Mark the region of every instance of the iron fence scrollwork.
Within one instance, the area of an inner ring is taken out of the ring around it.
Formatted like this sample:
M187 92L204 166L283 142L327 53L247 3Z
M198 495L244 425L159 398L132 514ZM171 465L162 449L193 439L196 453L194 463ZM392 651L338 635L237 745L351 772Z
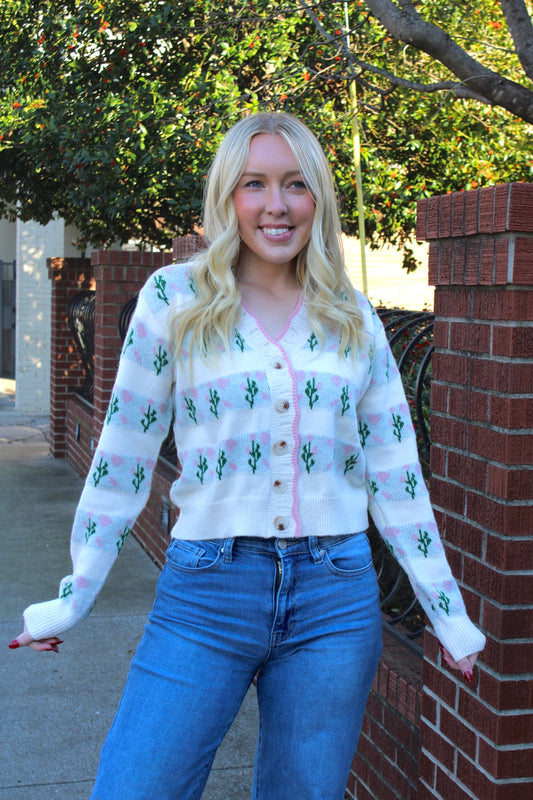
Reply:
M84 382L80 388L71 388L72 391L78 394L92 403L94 392L94 357L95 305L95 292L91 290L84 290L75 295L70 301L67 312L68 324L75 341L85 374Z
M418 453L425 481L430 479L430 414L431 358L433 351L433 335L434 315L427 311L418 312L399 309L377 308L377 312L381 319L401 376L417 439ZM401 633L403 639L411 640L418 650L420 637L425 627L425 614L415 595L407 576L394 557L371 521L369 529L369 534L380 591L381 609L389 626Z

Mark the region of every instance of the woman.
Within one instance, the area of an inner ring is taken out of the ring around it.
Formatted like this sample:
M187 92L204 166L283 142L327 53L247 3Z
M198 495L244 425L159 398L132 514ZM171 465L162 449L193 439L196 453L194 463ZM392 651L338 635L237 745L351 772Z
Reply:
M382 535L408 574L452 665L469 678L485 639L468 618L442 549L418 462L416 442L400 380L381 323L366 299L352 288L344 270L334 189L327 162L315 138L303 124L287 114L257 114L241 120L226 136L213 163L206 189L205 230L210 246L189 266L172 265L153 274L143 289L124 347L106 422L79 505L72 534L73 574L62 581L59 599L27 608L25 631L11 645L57 650L58 636L88 614L118 551L147 499L150 475L175 408L175 434L182 470L170 494L180 511L145 633L135 655L117 715L103 749L92 800L190 800L200 798L217 748L256 674L260 719L253 792L255 800L342 799L381 645L381 620L376 579L366 532L369 510Z

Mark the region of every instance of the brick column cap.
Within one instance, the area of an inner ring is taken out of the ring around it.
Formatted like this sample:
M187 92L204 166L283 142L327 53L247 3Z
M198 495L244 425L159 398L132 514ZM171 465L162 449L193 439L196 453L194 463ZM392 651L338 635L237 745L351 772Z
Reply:
M484 187L479 189L449 193L419 200L417 204L417 222L416 237L418 241L429 241L438 239L517 231L524 233L533 233L533 183L510 183Z

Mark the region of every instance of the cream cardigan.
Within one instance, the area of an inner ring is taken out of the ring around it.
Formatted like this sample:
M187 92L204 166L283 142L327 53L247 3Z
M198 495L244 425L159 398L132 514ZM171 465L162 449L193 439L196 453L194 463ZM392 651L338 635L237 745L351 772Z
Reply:
M305 303L300 300L280 337L273 341L245 306L230 349L209 363L195 356L191 374L188 350L173 355L170 318L194 297L194 283L188 266L172 265L152 274L143 289L124 346L107 416L75 517L71 542L73 573L62 580L58 599L28 607L24 617L34 639L60 634L89 614L96 597L138 514L146 503L159 450L175 410L175 437L182 469L170 493L180 513L171 536L186 539L223 538L231 536L286 537L338 535L367 529L369 511L381 535L408 575L440 641L456 659L482 649L485 639L469 620L441 544L418 459L416 440L400 377L379 319L363 294L356 296L364 317L367 346L354 359L338 356L338 336L326 330L324 347L310 326Z

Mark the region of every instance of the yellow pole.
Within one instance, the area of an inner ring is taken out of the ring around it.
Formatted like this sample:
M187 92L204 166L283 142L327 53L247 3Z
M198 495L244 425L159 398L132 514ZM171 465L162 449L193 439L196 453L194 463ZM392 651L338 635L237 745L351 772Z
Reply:
M361 264L363 293L368 296L368 287L366 263L366 238L364 221L365 216L361 162L360 133L358 115L358 108L356 86L355 80L351 80L349 86L349 95L352 126L353 150L354 167L355 171L359 237L360 241ZM344 5L346 39L348 48L350 47L348 5L345 0Z

